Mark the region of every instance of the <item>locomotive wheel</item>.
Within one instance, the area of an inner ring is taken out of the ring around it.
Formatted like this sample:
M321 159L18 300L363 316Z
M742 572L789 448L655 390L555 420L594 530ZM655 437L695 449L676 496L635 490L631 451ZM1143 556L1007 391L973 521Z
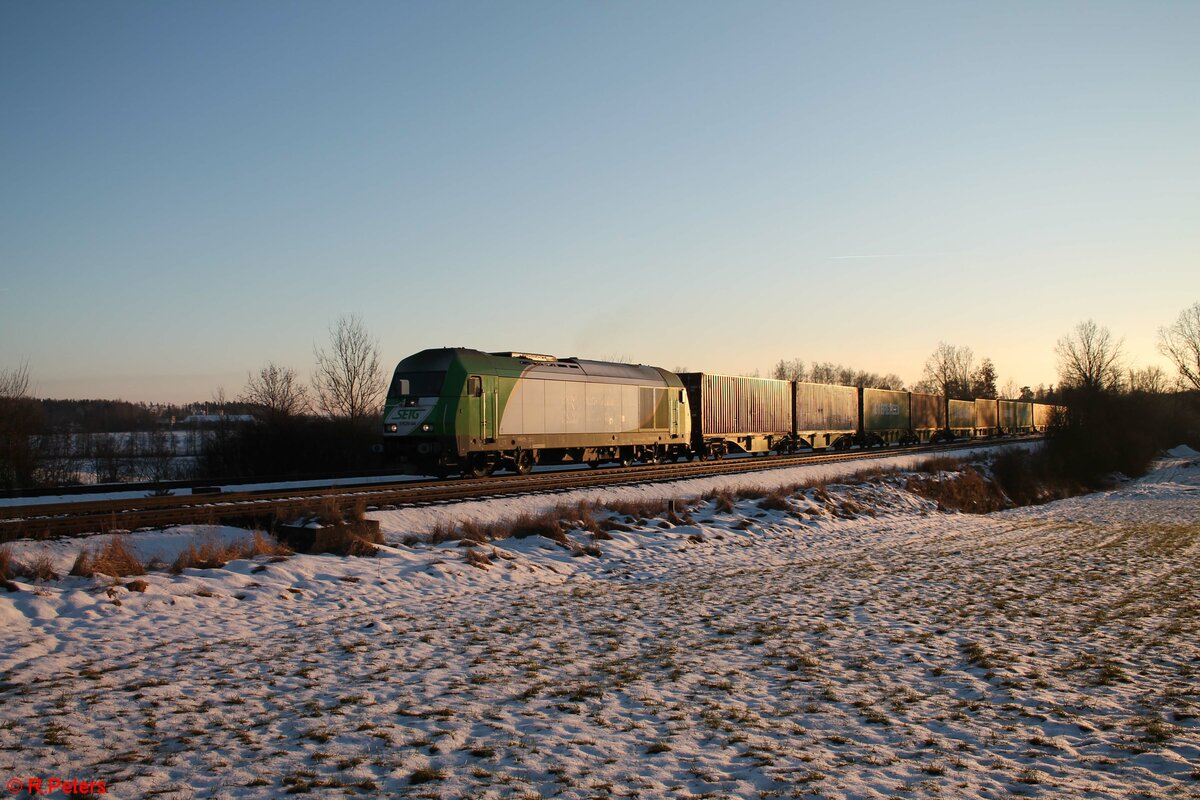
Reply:
M514 458L514 471L520 475L525 475L531 472L533 465L533 461L532 452L527 451L519 451Z
M622 448L622 449L618 458L618 463L620 467L627 468L631 466L633 462L633 457L631 451L627 448Z
M463 471L464 476L470 478L481 478L492 474L494 470L494 465L488 462L482 454L477 454L470 457Z

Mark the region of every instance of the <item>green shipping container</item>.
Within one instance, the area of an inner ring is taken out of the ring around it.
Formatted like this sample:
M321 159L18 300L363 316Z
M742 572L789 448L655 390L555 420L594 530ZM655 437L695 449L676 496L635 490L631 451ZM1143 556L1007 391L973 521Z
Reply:
M907 434L911 429L909 392L868 388L863 388L862 403L863 431L869 435L878 435L885 440L890 440L896 434Z

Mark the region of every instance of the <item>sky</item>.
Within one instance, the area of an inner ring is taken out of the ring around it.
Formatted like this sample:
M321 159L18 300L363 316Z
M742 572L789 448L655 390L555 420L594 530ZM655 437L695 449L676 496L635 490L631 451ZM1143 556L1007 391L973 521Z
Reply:
M971 348L1019 386L1057 382L1053 344L1088 317L1113 330L1133 364L1168 366L1155 349L1156 331L1200 298L1200 7L1196 2L414 2L76 2L9 0L0 4L0 370L27 363L36 396L176 402L239 394L250 373L274 361L307 377L338 316L356 314L376 338L387 367L426 347L455 346L625 360L714 372L766 374L779 359L840 362L914 382L939 341Z

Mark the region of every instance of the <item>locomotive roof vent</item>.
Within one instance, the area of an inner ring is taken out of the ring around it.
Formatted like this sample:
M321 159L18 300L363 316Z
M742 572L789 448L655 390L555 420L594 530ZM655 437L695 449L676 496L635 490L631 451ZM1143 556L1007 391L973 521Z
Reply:
M495 356L517 358L543 362L554 362L558 360L555 356L518 352L498 352L490 354Z

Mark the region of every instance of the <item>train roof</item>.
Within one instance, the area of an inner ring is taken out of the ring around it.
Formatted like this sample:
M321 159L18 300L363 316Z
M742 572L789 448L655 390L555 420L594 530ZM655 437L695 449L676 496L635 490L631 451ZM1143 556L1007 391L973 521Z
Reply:
M404 359L397 367L397 371L443 371L448 369L455 360L462 360L469 371L477 371L536 376L549 379L572 380L596 380L603 382L650 384L664 386L678 385L671 373L655 367L575 358L557 358L553 356L512 351L489 353L468 348L436 348L423 351Z

